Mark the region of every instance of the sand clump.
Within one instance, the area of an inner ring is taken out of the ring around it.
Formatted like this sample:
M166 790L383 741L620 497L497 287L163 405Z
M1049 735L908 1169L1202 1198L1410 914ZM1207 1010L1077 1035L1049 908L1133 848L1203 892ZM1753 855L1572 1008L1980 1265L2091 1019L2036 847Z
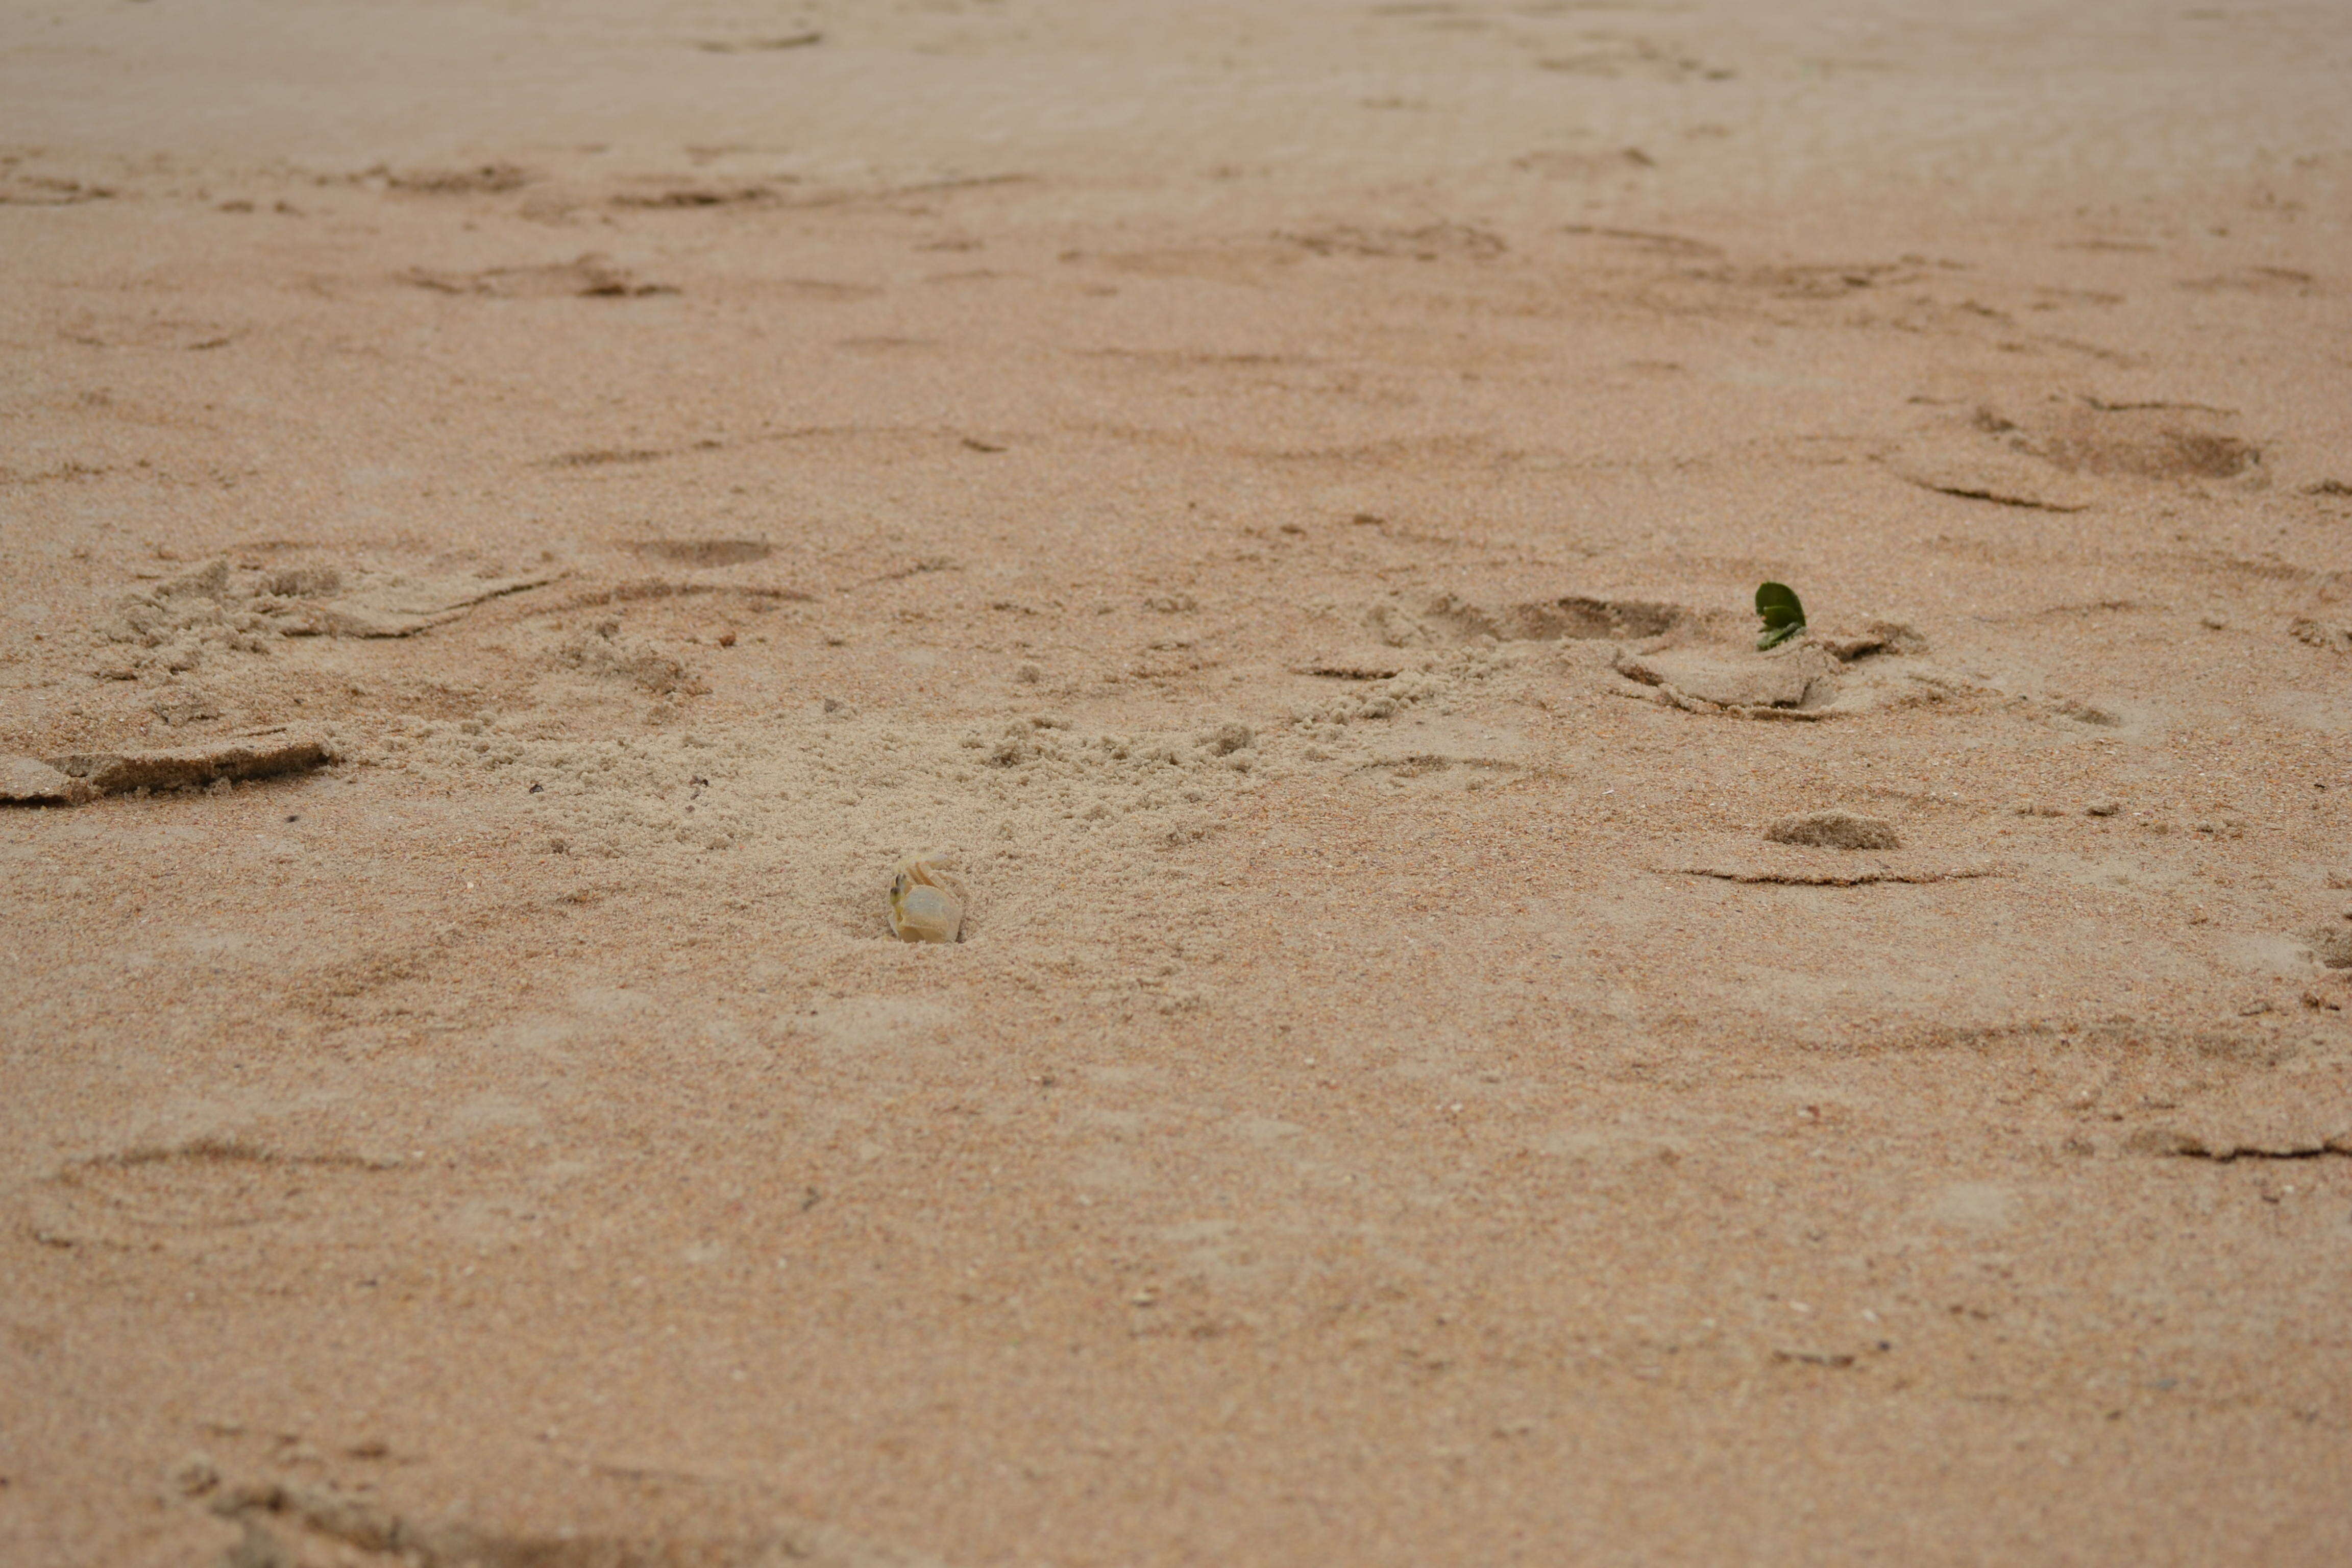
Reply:
M1763 837L1771 842L1795 846L1848 850L1891 850L1902 847L1902 841L1893 824L1882 818L1834 809L1790 816L1776 820L1766 828Z
M234 580L228 561L218 559L152 588L127 595L97 630L103 641L125 651L104 656L96 672L106 678L125 680L182 673L197 668L207 655L229 651L266 654L272 640L286 634L288 602L271 588L268 579L249 572Z
M2352 653L2352 625L2329 622L2307 616L2294 618L2288 630L2294 638L2310 646L2338 654Z
M702 695L710 689L697 668L643 637L625 636L618 618L605 618L586 632L565 640L557 656L564 665L594 678L624 681L648 694L659 697Z
M233 785L237 781L272 777L327 766L341 755L334 742L322 736L281 734L228 737L184 747L122 752L70 752L43 761L27 758L0 758L0 798L20 804L77 804L106 795L166 792Z
M0 759L0 801L29 805L73 804L95 796L98 792L85 780L79 780L57 766L38 759L11 756Z
M1751 621L1730 609L1703 611L1667 599L1572 594L1547 599L1484 605L1451 592L1414 595L1399 589L1367 608L1361 625L1382 647L1398 649L1537 643L1613 645L1613 670L1654 700L1691 712L1752 718L1813 719L1933 700L1926 691L1938 677L1925 667L1905 679L1884 675L1874 663L1882 657L1924 655L1928 639L1908 622L1868 616L1810 629L1767 655L1753 648ZM1363 658L1332 656L1307 667L1313 672L1346 679L1367 665Z
M1630 681L1654 689L1664 700L1696 711L1726 710L1748 716L1777 711L1787 715L1825 710L1840 692L1836 659L1827 652L1799 642L1775 657L1693 649L1672 649L1646 656L1621 652L1612 667Z
M1878 617L1864 617L1856 621L1806 628L1805 638L1843 664L1875 656L1921 656L1930 651L1927 638L1909 623Z

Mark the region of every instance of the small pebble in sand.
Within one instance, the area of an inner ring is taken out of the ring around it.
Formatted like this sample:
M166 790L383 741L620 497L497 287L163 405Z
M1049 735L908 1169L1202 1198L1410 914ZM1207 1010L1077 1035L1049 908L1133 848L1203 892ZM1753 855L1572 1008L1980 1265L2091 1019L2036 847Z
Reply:
M1901 841L1892 824L1884 819L1835 810L1827 810L1784 817L1772 823L1763 835L1769 841L1799 846L1848 849L1893 849L1901 847Z
M952 942L959 941L965 906L960 890L947 875L944 864L931 858L917 856L900 861L894 876L888 900L888 920L893 933L904 942Z
M2110 817L2118 814L2121 808L2119 802L2112 798L2101 798L2091 803L2084 809L2085 815L2095 817Z

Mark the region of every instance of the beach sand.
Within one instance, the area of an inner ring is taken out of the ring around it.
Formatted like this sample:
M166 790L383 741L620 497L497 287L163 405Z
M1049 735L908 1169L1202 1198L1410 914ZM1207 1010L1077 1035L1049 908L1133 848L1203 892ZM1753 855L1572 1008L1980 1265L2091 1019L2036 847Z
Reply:
M2336 6L1429 4L388 5L154 0L0 16L0 1559L28 1564L634 1564L2344 1563L2352 1542L2352 25ZM970 902L959 944L900 944L885 921L893 865L918 851L952 859ZM1752 595L1768 579L1802 595L1811 635L1759 655Z

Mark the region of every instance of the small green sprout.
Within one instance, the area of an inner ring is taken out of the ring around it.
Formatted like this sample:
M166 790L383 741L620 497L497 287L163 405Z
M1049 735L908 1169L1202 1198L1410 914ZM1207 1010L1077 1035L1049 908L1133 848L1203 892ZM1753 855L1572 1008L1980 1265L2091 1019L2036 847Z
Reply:
M1756 590L1755 607L1764 626L1757 645L1759 651L1770 649L1804 629L1807 621L1801 603L1795 592L1783 584L1767 581Z

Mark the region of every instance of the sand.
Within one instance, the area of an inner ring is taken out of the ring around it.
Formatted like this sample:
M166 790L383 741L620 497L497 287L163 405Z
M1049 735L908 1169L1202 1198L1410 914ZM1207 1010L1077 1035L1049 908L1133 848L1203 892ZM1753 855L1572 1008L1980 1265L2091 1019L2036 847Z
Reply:
M0 1560L48 1564L2265 1563L2352 1561L2352 194L2351 30L2340 7L1112 4L394 5L151 0L6 9L0 49ZM950 858L969 904L960 943L892 941L885 898L901 857ZM1753 591L1772 579L1803 595L1809 634L1759 654Z

